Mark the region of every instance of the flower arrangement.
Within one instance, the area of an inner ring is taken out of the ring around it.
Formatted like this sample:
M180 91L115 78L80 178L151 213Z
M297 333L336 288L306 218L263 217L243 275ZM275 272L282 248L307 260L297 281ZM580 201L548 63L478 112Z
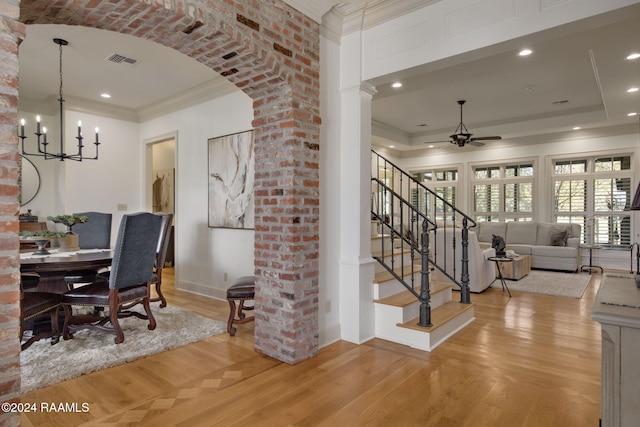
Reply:
M72 234L72 228L75 224L87 222L89 218L87 216L67 215L59 215L57 216L48 216L47 219L55 223L59 223L64 224L67 228L67 234Z

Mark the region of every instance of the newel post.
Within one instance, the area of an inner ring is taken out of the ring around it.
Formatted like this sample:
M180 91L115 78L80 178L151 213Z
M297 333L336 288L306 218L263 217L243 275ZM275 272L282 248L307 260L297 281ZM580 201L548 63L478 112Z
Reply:
M462 249L461 276L460 303L470 304L469 272L469 255L468 251L469 241L469 237L468 222L467 217L463 218L462 236Z
M425 218L422 225L422 240L421 273L420 311L419 318L419 326L429 327L432 326L431 319L430 294L429 283L429 263L428 259L429 245L428 224Z

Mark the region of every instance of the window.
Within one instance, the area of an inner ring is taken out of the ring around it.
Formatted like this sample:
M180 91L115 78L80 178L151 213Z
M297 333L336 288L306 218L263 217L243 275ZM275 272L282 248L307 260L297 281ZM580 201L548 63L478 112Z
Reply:
M583 232L582 241L587 243L604 244L616 246L628 246L631 240L630 215L626 210L631 202L631 183L632 179L631 156L601 156L567 160L553 160L552 186L554 198L553 212L555 221L581 224Z
M427 192L420 188L416 188L412 189L412 203L423 211L427 213L430 218L434 218L438 220L448 219L452 219L452 215L444 202L446 202L454 206L456 205L456 200L458 180L458 168L444 168L414 173L414 178L435 193L438 197L431 196L427 198Z
M478 221L533 221L533 207L534 203L533 196L534 168L533 162L523 162L521 163L508 163L499 165L481 166L473 167L473 177L472 181L473 195L473 216Z

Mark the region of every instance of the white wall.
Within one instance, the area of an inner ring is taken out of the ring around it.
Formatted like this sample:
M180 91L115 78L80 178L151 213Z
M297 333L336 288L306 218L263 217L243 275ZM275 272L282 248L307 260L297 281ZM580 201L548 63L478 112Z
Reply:
M176 286L189 291L224 299L226 290L238 276L254 274L254 230L244 230L208 228L208 139L252 129L251 123L253 116L252 100L240 91L233 94L151 120L140 125L140 139L148 144L161 140L168 134L176 134L176 202L175 225L176 261ZM146 193L143 199L151 200Z

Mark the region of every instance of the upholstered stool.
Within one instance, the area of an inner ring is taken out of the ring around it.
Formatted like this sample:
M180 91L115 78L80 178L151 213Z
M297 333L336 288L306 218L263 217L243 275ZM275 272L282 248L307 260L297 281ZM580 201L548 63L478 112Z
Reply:
M243 310L253 310L254 306L244 306L245 301L254 299L255 295L255 276L244 276L237 279L231 287L227 289L226 297L229 303L230 309L230 313L227 326L227 330L230 336L234 336L236 332L236 328L234 327L234 323L240 324L255 320L253 316L247 318ZM236 301L240 301L239 302L236 312Z

